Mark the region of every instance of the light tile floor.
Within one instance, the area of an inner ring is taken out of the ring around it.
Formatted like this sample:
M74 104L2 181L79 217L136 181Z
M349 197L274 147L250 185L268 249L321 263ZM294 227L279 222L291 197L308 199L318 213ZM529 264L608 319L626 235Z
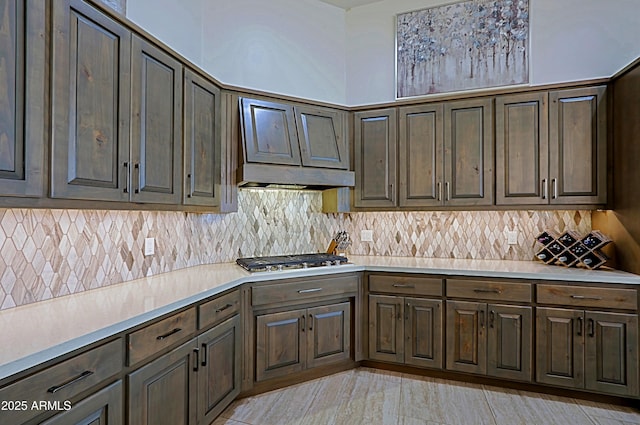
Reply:
M359 368L237 401L230 405L212 425L435 425L471 425L480 424L503 425L584 425L640 425L640 410L632 408L563 397L439 379L365 368Z

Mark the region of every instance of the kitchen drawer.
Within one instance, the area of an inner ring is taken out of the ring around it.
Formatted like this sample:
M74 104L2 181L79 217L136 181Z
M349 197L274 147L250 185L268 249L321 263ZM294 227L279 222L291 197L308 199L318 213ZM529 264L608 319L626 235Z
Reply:
M521 302L528 303L532 301L532 285L528 283L501 281L468 280L460 279L446 279L446 297L498 301Z
M272 304L298 302L321 297L334 296L338 296L350 293L356 293L358 288L358 277L350 274L349 276L327 277L316 278L301 280L294 280L284 281L280 283L269 283L252 287L252 306Z
M196 331L196 311L194 307L171 316L128 335L128 365L131 366L161 351L182 341L186 338L191 336Z
M118 339L71 358L39 372L4 388L0 389L0 400L7 402L21 402L26 401L26 410L10 409L1 411L2 424L17 424L22 423L41 414L45 410L32 409L32 402L63 403L68 400L74 400L79 394L96 386L119 373L123 367L123 349L122 338Z
M198 329L202 329L221 322L227 318L239 312L240 298L240 292L237 290L231 292L204 303L199 306Z
M537 284L537 302L541 304L546 304L566 306L591 307L616 309L637 310L637 291L633 289L577 286Z
M369 292L376 292L398 294L418 295L433 296L442 296L442 279L425 277L393 275L369 275Z

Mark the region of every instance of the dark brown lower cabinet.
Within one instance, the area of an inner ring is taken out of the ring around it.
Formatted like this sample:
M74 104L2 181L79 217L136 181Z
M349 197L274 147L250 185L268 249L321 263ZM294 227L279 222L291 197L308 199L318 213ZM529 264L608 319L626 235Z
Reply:
M437 300L386 295L369 295L369 358L373 360L385 361L408 364L421 367L442 368L442 300Z
M541 383L580 389L582 388L599 392L627 396L637 396L639 391L638 362L638 314L629 314L587 311L576 309L538 308L536 313L537 329L536 335L537 359L537 381Z
M447 301L446 350L446 368L450 370L487 375L516 380L531 381L532 308L528 306L514 306L462 301Z
M256 371L255 380L259 382L269 379L284 376L310 368L334 363L349 359L351 355L351 301L304 309L300 309L266 314L256 316Z
M239 394L240 360L239 315L233 317L128 375L129 397L128 425L183 425L208 424Z
M73 405L71 409L63 412L42 423L42 425L124 425L123 397L122 380L117 382L92 395Z

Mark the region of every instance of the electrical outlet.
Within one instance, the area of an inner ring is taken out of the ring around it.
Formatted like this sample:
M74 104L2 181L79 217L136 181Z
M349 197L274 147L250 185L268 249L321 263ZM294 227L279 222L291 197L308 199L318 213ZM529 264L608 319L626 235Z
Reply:
M518 232L517 230L513 230L511 231L507 231L507 241L509 245L516 245L518 242Z
M361 230L361 241L364 242L373 242L373 230Z
M147 256L154 255L155 251L155 238L145 238L144 249L144 255Z

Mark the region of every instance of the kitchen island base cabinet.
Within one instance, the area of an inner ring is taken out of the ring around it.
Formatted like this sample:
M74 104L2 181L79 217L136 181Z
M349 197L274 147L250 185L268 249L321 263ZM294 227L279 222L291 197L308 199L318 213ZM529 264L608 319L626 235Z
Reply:
M41 424L42 425L124 425L123 416L123 398L122 381L117 382L76 404L69 410L59 414Z
M256 381L262 381L295 373L315 367L327 365L350 359L351 353L351 302L341 303L303 309L273 313L256 316Z
M537 327L537 381L542 383L624 396L638 396L638 318L636 314L629 314L587 311L574 309L546 308L538 308L536 313Z

